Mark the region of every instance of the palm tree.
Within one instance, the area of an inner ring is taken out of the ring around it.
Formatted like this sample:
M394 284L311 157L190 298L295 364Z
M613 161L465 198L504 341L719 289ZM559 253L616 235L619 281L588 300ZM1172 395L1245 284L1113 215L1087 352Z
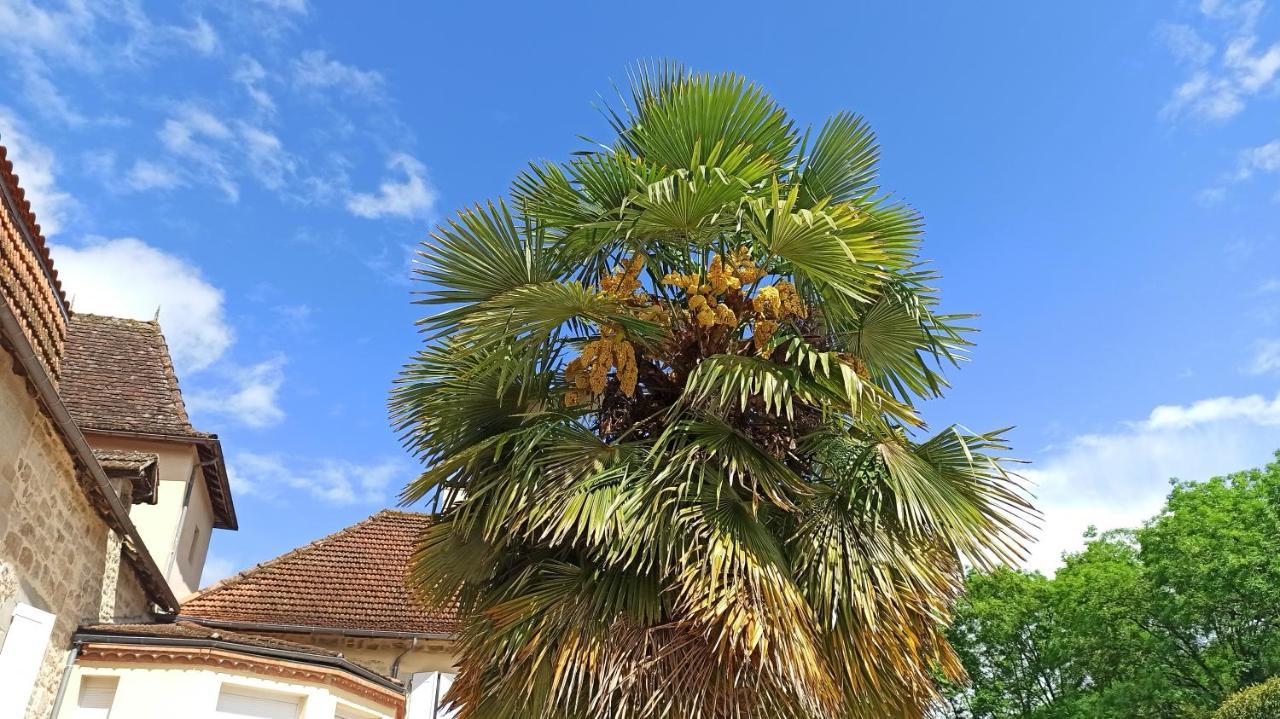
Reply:
M696 75L672 64L635 70L630 97L605 113L617 137L563 163L534 164L514 181L510 198L463 211L420 249L421 303L441 308L420 323L426 340L392 391L392 414L408 445L429 467L402 495L406 504L441 495L443 508L416 556L412 577L430 601L458 603L462 614L459 675L449 695L463 719L920 717L934 699L937 676L960 679L963 672L942 633L967 565L985 567L1017 558L1031 511L1018 480L1004 469L1002 431L976 435L951 427L927 440L913 402L941 394L943 367L959 360L968 343L962 315L939 314L931 273L920 267L921 218L911 209L886 198L875 184L878 149L868 125L854 114L837 114L814 135L797 127L763 90L734 75Z

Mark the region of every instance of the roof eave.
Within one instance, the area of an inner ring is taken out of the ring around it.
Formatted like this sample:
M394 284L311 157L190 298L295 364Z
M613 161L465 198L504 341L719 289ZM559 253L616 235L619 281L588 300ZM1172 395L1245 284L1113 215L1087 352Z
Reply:
M213 619L202 616L178 613L174 621L184 621L197 623L205 626L236 630L289 633L328 634L340 636L375 638L396 638L457 641L457 634L452 632L422 632L377 630L309 625L284 624Z
M223 452L219 438L213 434L187 434L144 432L129 430L121 430L98 427L89 427L84 430L87 434L115 437L190 444L196 446L204 476L212 494L217 493L221 498L211 497L215 517L214 528L238 530L238 519L236 514Z
M91 643L202 648L214 648L251 655L323 665L343 670L396 692L403 693L405 688L402 683L360 666L340 656L266 647L223 639L166 637L147 636L134 634L105 632L100 630L77 630L72 636L73 644L80 645Z

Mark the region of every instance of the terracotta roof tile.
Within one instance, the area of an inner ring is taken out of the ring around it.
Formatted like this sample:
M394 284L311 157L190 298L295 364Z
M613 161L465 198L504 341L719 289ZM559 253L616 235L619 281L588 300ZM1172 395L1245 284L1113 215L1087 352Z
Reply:
M408 586L408 571L420 536L433 520L429 514L384 510L357 524L261 564L207 588L184 603L179 614L197 621L204 620L340 629L372 632L453 633L458 626L454 607L426 607Z
M70 321L59 392L76 422L81 428L184 436L202 436L190 424L164 340L157 323L87 314L74 313Z
M66 297L53 262L49 255L48 247L35 214L21 184L19 175L15 172L13 162L8 159L8 149L0 143L0 176L6 184L16 205L19 213L28 230L35 240L42 260L48 271L50 282L61 303L65 305Z

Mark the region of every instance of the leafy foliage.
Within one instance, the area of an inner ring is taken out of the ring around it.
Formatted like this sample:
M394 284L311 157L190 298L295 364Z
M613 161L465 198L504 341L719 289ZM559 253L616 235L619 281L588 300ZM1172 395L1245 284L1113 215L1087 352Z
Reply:
M1213 719L1272 719L1280 715L1280 676L1257 685L1244 689L1231 696L1213 715Z
M943 367L961 359L967 343L962 317L939 313L931 275L919 269L920 217L881 195L874 184L878 148L865 121L844 113L825 123L812 144L763 90L734 75L697 75L672 64L638 68L629 98L607 113L617 137L561 164L534 164L515 181L510 199L463 212L421 248L422 303L438 310L422 322L427 344L408 364L392 396L393 417L407 444L429 467L402 495L408 503L440 495L442 510L416 557L413 579L431 601L457 601L466 620L460 638L461 671L448 697L464 719L488 719L918 717L936 700L935 671L959 681L963 672L940 627L961 590L964 564L988 568L1018 555L1030 507L1005 465L1002 431L975 434L952 428L924 440L914 402L940 393Z
M1030 718L1205 718L1231 693L1280 674L1280 463L1199 483L1175 482L1163 511L1139 529L1092 536L1084 550L1070 556L1053 578L1007 570L971 573L951 631L951 640L972 679L971 687L952 687L945 716L979 719Z

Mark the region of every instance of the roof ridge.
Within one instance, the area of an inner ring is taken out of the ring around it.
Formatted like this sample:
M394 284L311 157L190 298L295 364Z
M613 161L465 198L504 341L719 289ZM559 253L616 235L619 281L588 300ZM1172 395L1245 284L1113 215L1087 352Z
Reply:
M14 171L14 163L8 157L8 149L0 139L0 173L9 189L19 219L26 225L26 229L31 236L37 253L47 269L50 281L64 311L69 311L69 303L50 252L37 217L26 194L26 190L21 184L19 174Z
M87 317L92 318L113 320L141 324L153 325L158 324L153 320L142 320L134 318L111 315L95 312L87 312L73 311L73 314L78 317Z
M371 515L356 523L342 528L306 544L295 548L273 558L264 561L224 579L218 581L194 593L183 600L181 604L185 605L217 590L222 590L248 579L251 575L270 568L286 560L323 545L330 541L364 526L372 522L389 510L384 509Z
M191 423L185 405L177 375L172 363L172 359L162 327L157 319L151 321L156 331L156 340L166 377L169 382L178 415L183 423L185 423L188 429L195 431Z

